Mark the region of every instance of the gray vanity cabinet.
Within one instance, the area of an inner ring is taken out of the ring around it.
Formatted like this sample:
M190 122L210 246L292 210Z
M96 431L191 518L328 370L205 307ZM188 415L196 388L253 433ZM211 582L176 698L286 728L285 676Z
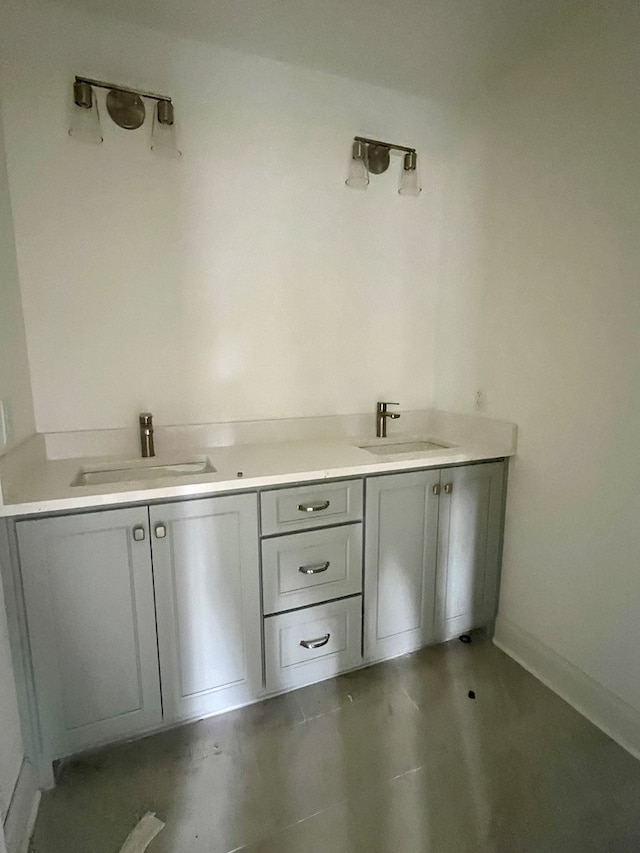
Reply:
M202 716L255 700L261 691L261 632L256 493L22 521L16 523L25 608L42 744L41 766L46 774L52 760L104 742L119 740L179 720Z
M505 464L500 461L458 467L373 477L366 480L365 593L365 659L373 661L408 652L433 642L443 641L492 622L497 606L501 550Z
M306 484L284 489L265 490L261 495L262 549L262 578L265 686L269 692L291 689L334 676L341 672L358 667L362 662L362 530L363 480L356 479L329 483Z
M503 461L367 477L363 567L362 536L363 481L357 479L266 490L260 494L261 539L258 524L258 494L252 493L16 521L21 583L20 606L26 621L25 645L30 651L42 751L37 758L45 785L52 784L51 761L98 744L115 741L182 720L205 716L256 700L259 696L300 686L370 662L396 656L492 622L497 604L506 465Z
M438 517L440 470L424 471L367 478L366 485L365 587L364 602L364 645L365 659L372 661L393 657L416 649L433 641L434 632Z
M159 725L162 721L156 638L153 582L146 506L50 518L20 521L16 524L29 639L45 764L52 759L99 743L116 740Z
M477 627L489 625L495 617L497 610L504 510L503 503L506 463L501 461L442 469L438 531L436 641L448 640Z
M253 701L261 691L262 673L260 595L258 555L257 497L254 493L153 506L149 509L157 612L158 642L165 723L201 716Z

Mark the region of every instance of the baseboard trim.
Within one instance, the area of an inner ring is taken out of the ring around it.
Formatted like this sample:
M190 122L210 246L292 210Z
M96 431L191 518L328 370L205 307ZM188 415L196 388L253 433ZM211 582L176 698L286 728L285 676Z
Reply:
M497 646L540 680L580 713L635 757L640 760L640 712L589 676L577 667L545 645L538 639L507 619L498 617L493 640Z
M37 814L40 798L40 791L38 787L38 776L36 770L26 759L22 765L4 824L5 842L8 853L27 853Z

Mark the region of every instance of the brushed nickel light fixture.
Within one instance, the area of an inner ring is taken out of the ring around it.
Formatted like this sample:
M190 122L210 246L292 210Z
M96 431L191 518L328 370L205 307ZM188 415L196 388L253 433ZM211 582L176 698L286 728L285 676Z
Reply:
M360 140L354 140L352 148L352 159L350 165L349 174L346 180L346 185L355 189L366 189L370 181L366 157L367 153L365 146Z
M404 154L399 190L400 195L417 196L421 191L418 180L417 161L417 154L415 149L387 142L356 136L353 141L351 161L346 185L355 189L366 189L370 181L370 174L378 175L383 173L389 168L391 151L397 151Z
M170 158L176 158L181 156L181 153L176 146L174 116L174 110L173 105L170 100L166 99L162 100L158 100L154 112L152 134L151 150L158 155Z
M403 160L403 167L401 175L400 186L398 191L400 195L414 196L418 196L421 191L418 180L417 161L417 155L415 151L405 153Z
M96 98L93 88L107 88L106 107L110 117L119 127L129 130L135 130L143 126L146 116L145 99L155 101L151 141L151 150L156 154L166 157L181 157L181 152L176 148L174 117L174 109L171 99L166 96L93 79L76 76L73 87L73 109L69 135L82 141L98 144L103 141Z
M74 100L69 133L72 137L81 141L94 144L100 144L103 140L101 130L97 103L90 85L85 82L77 80L74 83Z

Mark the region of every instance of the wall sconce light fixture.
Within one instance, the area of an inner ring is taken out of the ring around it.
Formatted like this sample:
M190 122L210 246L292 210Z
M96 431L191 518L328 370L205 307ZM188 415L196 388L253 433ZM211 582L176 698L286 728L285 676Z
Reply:
M92 88L88 83L76 80L73 87L74 99L69 134L74 138L87 143L100 144L103 140L100 125L97 102L94 96Z
M346 180L346 185L355 189L366 189L370 181L366 158L367 154L365 146L360 140L354 140L352 148L352 158L348 176Z
M418 196L421 191L418 180L417 163L417 153L414 151L406 153L403 159L403 167L401 175L400 186L398 191L400 195L414 196Z
M422 191L418 181L417 160L417 154L415 149L404 146L356 136L353 142L351 163L345 185L357 189L366 189L370 181L369 174L379 175L383 173L388 169L390 162L390 151L395 150L403 153L403 167L398 191L401 195L416 196Z
M158 155L170 158L176 158L182 155L176 146L173 104L168 100L158 100L154 112L152 134L151 150Z
M76 77L73 88L74 101L69 135L82 141L98 144L103 141L94 87L107 89L106 105L110 118L120 127L129 130L136 130L143 125L146 115L144 99L149 99L155 101L154 115L151 140L151 151L165 157L180 158L181 152L176 148L174 118L174 108L170 98L166 96L87 78Z

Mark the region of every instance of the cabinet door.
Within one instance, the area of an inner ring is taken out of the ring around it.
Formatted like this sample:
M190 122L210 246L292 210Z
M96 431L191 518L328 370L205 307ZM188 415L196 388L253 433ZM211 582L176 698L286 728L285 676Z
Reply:
M158 622L158 636L165 719L171 721L201 716L251 701L260 691L262 666L258 555L257 497L254 493L150 507L150 514Z
M365 551L365 656L368 660L378 660L408 652L432 641L434 626L436 562L436 540L437 536L439 469L418 472L377 477L367 479Z
M45 758L57 757L103 742L119 739L161 724L161 712L152 573L146 508L132 508L20 522L16 524L34 676Z
M504 462L494 462L441 470L442 487L438 539L438 639L446 640L477 627L490 623L495 616L497 606L502 533L504 476Z

